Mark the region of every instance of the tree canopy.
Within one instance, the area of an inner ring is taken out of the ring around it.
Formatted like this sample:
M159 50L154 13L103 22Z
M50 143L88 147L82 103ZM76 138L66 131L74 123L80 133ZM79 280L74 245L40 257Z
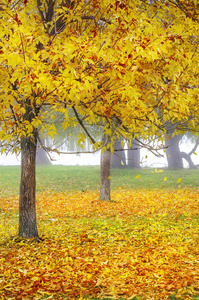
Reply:
M167 122L174 124L175 130L195 130L198 123L198 63L199 59L197 30L199 26L198 21L198 9L197 1L190 1L188 6L186 1L154 1L150 3L143 1L117 1L104 0L82 1L37 0L15 1L1 1L0 38L0 87L1 98L0 115L1 129L0 134L1 146L6 147L13 141L12 146L14 150L18 149L18 142L24 136L31 136L35 128L42 133L46 130L52 138L56 132L56 124L47 120L54 120L57 112L64 114L62 125L63 130L78 122L85 124L102 124L107 134L119 136L120 134L147 137L155 135L161 136ZM75 117L70 117L67 109L72 109L75 113Z

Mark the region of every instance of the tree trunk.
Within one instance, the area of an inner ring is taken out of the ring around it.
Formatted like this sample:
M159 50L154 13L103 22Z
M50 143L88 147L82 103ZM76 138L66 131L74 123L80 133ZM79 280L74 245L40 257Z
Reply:
M121 143L120 139L119 141L116 141L114 145L114 152L115 153L111 154L111 168L119 168L119 169L127 167L126 166L126 158L125 154L124 149L122 149Z
M137 146L137 142L136 140L132 140L132 144L130 148L129 146L128 155L128 167L132 168L132 169L136 168L140 168L140 149L138 145Z
M199 164L197 164L195 165L192 160L191 157L192 154L195 153L196 150L199 145L199 138L197 138L195 142L195 144L193 148L189 153L181 152L181 154L182 158L183 158L188 162L190 170L191 169L197 169L199 166Z
M185 159L188 163L189 165L189 169L197 169L199 166L199 164L195 165L192 160L191 158L191 154L190 153L188 154L184 152L181 152L181 157Z
M23 137L21 144L21 181L20 185L19 208L19 237L28 238L34 238L38 239L38 234L36 218L35 192L36 186L36 178L35 174L36 164L36 153L37 135L35 132L32 138L28 137Z
M38 146L36 152L36 164L41 165L52 164L49 158L48 157L46 152L42 147L40 143L41 142L38 142ZM41 138L40 139L41 141Z
M168 165L169 170L170 169L183 169L183 162L182 157L179 146L179 142L182 136L177 136L176 134L173 138L172 135L172 133L169 133L165 139L165 146L169 148L166 149L166 153Z
M110 170L111 152L109 148L102 153L101 151L101 161L100 165L101 169L101 181L100 196L100 200L110 200ZM104 137L109 141L110 141L110 137L106 136ZM107 146L107 143L106 144Z

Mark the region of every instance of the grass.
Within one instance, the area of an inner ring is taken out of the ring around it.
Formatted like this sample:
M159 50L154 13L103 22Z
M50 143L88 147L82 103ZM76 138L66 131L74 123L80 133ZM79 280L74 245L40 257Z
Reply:
M163 173L158 169L147 168L139 170L125 169L111 169L111 187L113 191L119 187L126 189L152 189L157 188L164 189L187 188L192 188L199 187L199 169L195 170L184 169L182 170L172 170L162 169ZM52 190L59 192L66 191L85 191L100 190L100 166L50 166L37 166L37 192ZM20 166L0 166L0 196L19 195L20 173ZM181 182L177 184L178 178L181 178ZM137 179L135 179L137 175L141 176ZM163 180L167 177L166 181Z

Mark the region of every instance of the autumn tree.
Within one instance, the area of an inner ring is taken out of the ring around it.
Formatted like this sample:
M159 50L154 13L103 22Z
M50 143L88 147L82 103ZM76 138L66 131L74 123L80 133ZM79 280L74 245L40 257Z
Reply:
M111 168L119 168L119 169L128 167L131 168L140 168L140 149L144 146L139 143L139 139L138 141L134 140L128 141L126 144L124 140L116 140L113 145L114 151L111 156L111 162L110 164ZM126 150L126 155L125 153Z
M80 143L84 141L85 135L90 139L94 150L101 148L103 153L112 152L114 140L123 138L129 139L142 137L142 141L154 136L162 140L165 133L164 123L169 121L173 123L176 133L184 129L182 125L186 121L186 130L194 130L198 120L198 41L194 34L198 24L196 18L198 7L193 1L192 6L194 13L179 7L179 2L159 1L152 5L144 1L94 0L90 1L48 0L5 1L1 1L0 36L0 95L0 135L2 152L9 147L12 152L21 151L21 179L19 203L19 236L26 238L33 237L38 238L35 208L35 170L36 148L39 136L46 132L52 139L56 133L56 125L54 121L57 113L63 114L62 130L79 123L84 133L79 136ZM87 124L101 126L104 135L103 142L95 140L87 128ZM110 192L105 188L105 196L100 194L104 199L110 199ZM74 111L73 118L68 113L69 109ZM189 18L185 12L192 13ZM107 171L105 177L110 181ZM109 166L106 159L105 166Z
M196 151L199 145L199 138L198 138L194 141L194 145L190 148L188 153L184 151L181 151L180 147L180 143L183 138L183 135L175 135L173 136L171 132L170 134L165 137L166 155L169 169L182 169L183 167L183 159L187 161L188 164L190 169L195 169L199 167L199 164L194 164L193 160L192 160L191 156L196 154L195 150Z
M199 168L199 164L195 164L192 159L193 156L196 155L196 151L199 145L199 138L196 138L194 142L194 144L191 149L190 148L188 153L183 151L180 152L182 153L180 153L183 159L187 161L188 164L190 169L195 169Z
M111 168L122 168L126 167L126 158L124 148L124 141L122 140L118 140L116 141L115 141L113 146L114 150L114 151L111 156L111 162L110 164Z
M42 146L44 142L40 139L42 141L38 143L37 142L36 158L36 164L41 165L47 165L51 164L51 158L48 156L46 151L44 150L43 146Z
M180 154L180 152L179 143L182 136L180 136L176 135L172 137L172 132L165 137L166 155L169 169L182 169L183 167L183 162L182 157Z
M134 140L130 141L132 143L128 143L128 148L127 157L128 167L133 169L140 168L141 159L140 154L141 146L137 141L133 139Z

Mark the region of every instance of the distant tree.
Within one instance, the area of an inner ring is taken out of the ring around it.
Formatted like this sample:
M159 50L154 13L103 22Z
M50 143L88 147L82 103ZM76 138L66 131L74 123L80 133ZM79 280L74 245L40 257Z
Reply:
M184 158L187 162L189 166L190 169L194 169L199 168L199 164L194 164L194 163L191 156L194 155L196 155L196 151L199 145L199 138L196 138L194 141L194 145L192 149L187 153L183 151L181 151L181 155L183 159ZM190 140L189 141L190 143Z
M169 169L182 169L183 167L183 163L182 156L180 150L179 143L182 137L182 135L176 135L172 137L172 133L169 133L165 138L166 155Z
M140 146L138 142L139 141L133 140L132 139L131 143L128 143L127 160L128 167L134 169L141 168L140 163Z
M117 168L121 169L127 167L126 161L126 157L123 145L122 146L123 142L124 141L119 140L115 141L113 146L114 150L115 151L111 154L111 158L110 167L113 168Z
M44 165L48 164L46 165L52 164L51 161L48 156L47 153L42 146L43 145L39 142L41 141L38 141L36 152L36 164L39 165Z
M133 141L127 143L127 150L125 155L124 142L121 140L116 140L113 145L114 151L111 156L111 168L120 168L118 169L126 168L127 166L130 168L140 168L140 147L139 142L135 141L137 140L131 140Z
M182 140L183 136L184 135L178 135L172 136L172 132L165 137L166 154L167 158L168 166L169 169L182 169L183 167L183 159L185 159L186 160L188 164L190 169L195 169L199 167L199 164L194 164L192 159L191 156L194 155L194 154L196 150L199 145L199 138L196 139L195 142L194 146L192 146L192 149L187 153L183 151L180 150L180 141Z

